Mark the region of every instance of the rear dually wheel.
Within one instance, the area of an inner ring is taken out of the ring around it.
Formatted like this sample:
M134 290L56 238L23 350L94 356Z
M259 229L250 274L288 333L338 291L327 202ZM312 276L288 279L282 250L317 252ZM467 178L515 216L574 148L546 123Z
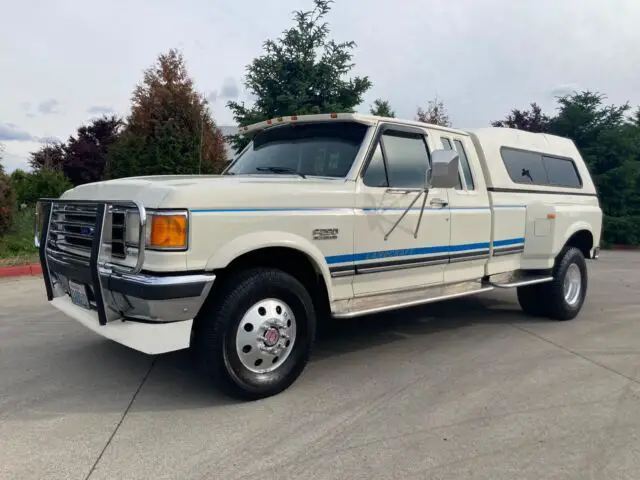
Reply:
M566 246L558 256L552 272L553 280L547 283L518 288L518 299L523 311L532 315L548 317L557 320L569 320L575 318L581 310L586 297L588 282L588 275L586 262L583 253L576 247Z

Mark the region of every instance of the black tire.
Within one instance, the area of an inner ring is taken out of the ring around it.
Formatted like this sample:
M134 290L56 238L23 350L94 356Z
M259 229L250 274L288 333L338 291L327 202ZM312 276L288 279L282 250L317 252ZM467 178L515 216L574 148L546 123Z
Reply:
M195 331L194 344L201 367L212 382L230 396L245 400L255 400L275 395L288 388L301 374L309 359L316 332L316 317L311 297L303 285L292 276L280 270L269 268L255 268L234 274L225 279L224 283L198 315L194 325ZM243 318L257 302L274 300L285 304L293 314L296 332L288 358L273 371L256 373L243 364L236 346L236 336Z
M553 269L553 276L554 278L551 282L544 284L542 301L546 304L546 313L549 318L561 321L571 320L577 316L581 310L586 297L588 284L588 275L586 262L583 254L578 248L569 246L564 248L558 256ZM578 296L574 303L569 303L565 298L564 285L565 279L570 269L574 269L574 264L577 268L580 275L580 286Z
M541 288L544 285L530 285L530 286L517 287L517 295L518 301L522 309L526 314L537 317L546 316L546 307L547 305L544 300L544 295Z

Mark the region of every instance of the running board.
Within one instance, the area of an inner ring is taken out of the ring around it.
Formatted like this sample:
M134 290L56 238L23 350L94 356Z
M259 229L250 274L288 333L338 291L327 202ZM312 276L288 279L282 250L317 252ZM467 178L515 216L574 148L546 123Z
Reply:
M345 319L389 311L436 302L491 291L495 287L475 281L470 281L454 284L433 286L384 294L371 295L332 302L332 314L333 318Z
M493 275L492 277L484 283L497 288L507 289L539 284L548 282L553 280L555 278L547 274L538 274L528 273L525 271L519 271L503 274Z

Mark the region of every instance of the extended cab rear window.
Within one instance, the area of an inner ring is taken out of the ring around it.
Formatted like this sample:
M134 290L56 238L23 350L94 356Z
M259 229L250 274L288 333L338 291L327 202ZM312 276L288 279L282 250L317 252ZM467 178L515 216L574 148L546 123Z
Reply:
M550 155L534 152L503 147L501 150L501 155L509 176L514 183L573 188L582 188L582 182L577 170L574 162L570 159L557 157Z
M288 124L270 128L256 135L249 147L233 164L226 173L233 174L269 174L281 169L283 173L297 173L310 176L345 177L353 164L368 129L366 125L355 122L345 122L337 121L302 124Z

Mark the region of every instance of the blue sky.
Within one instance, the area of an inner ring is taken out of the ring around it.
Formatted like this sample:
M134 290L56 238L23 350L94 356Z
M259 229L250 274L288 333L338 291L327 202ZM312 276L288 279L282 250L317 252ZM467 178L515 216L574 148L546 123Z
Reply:
M416 108L438 95L444 102L456 127L486 126L490 120L501 118L513 107L525 107L534 100L550 111L555 107L553 96L577 89L592 89L607 94L610 102L640 104L640 29L640 2L633 0L407 0L398 3L385 0L336 0L328 19L335 39L357 41L354 73L370 76L374 84L360 109L365 112L376 97L389 99L398 116L413 118ZM5 146L5 166L9 171L25 166L28 153L50 139L66 139L79 125L102 113L114 112L126 116L132 89L160 52L176 47L182 50L197 88L210 97L214 116L219 125L232 125L232 118L224 104L230 99L247 100L242 81L246 66L261 50L264 39L277 37L291 22L291 11L311 7L311 0L245 0L241 2L214 0L185 0L181 2L162 0L113 0L91 6L79 0L8 2L0 19L0 140Z

